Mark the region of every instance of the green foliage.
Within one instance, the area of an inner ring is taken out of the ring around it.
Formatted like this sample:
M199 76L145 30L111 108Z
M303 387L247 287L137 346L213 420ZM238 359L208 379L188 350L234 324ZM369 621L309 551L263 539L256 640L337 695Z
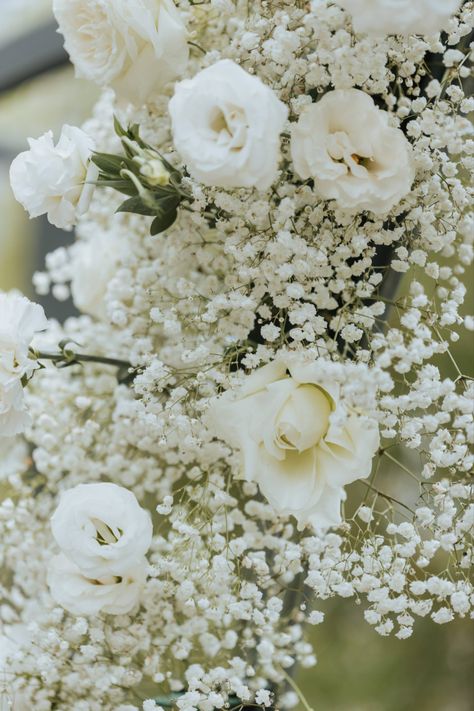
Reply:
M118 207L117 212L125 212L152 217L151 234L156 235L170 228L177 218L179 205L183 200L191 201L191 196L186 193L181 186L182 174L154 148L141 139L139 124L134 124L125 129L118 119L114 116L114 128L123 146L123 154L119 155L95 152L91 158L99 170L97 184L102 187L109 187L129 197ZM158 180L146 172L143 167L159 165Z

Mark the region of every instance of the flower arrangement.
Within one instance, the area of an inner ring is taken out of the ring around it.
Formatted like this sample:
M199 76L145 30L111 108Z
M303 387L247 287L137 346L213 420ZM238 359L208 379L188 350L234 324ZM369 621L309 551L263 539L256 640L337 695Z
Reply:
M468 96L469 41L474 23L474 3L457 0L400 2L396 13L390 0L202 0L53 0L55 15L77 73L105 86L92 118L81 128L65 126L56 146L51 132L36 140L11 165L13 192L33 218L44 213L57 227L76 228L76 244L54 249L33 281L38 294L71 295L80 313L61 324L47 320L41 307L14 293L0 294L0 449L3 453L0 513L2 699L7 708L67 711L242 708L246 706L289 708L304 700L292 675L297 664L310 668L316 661L305 627L323 622L322 601L337 595L363 603L365 620L380 634L408 638L425 615L439 624L472 614L472 552L473 380L456 365L449 346L474 328L474 317L464 314L464 276L473 258L472 171L474 100ZM451 358L453 377L441 377L439 357Z

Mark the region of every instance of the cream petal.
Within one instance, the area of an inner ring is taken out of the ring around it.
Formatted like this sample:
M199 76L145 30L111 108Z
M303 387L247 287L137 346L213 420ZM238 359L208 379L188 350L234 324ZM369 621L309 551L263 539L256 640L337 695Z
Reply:
M344 486L356 480L365 478L370 475L374 458L380 443L380 438L377 424L368 418L351 416L345 427L340 429L337 437L333 435L331 443L326 436L317 449L318 464L325 479L330 486Z
M304 520L305 523L308 522L317 530L323 530L340 524L342 520L341 511L341 504L345 497L345 493L343 488L325 487L319 501L307 515Z
M309 450L301 454L294 452L287 452L285 459L281 461L276 460L268 455L262 446L259 451L260 463L260 470L258 482L262 492L278 512L292 514L297 518L302 515L309 505L314 505L321 495L324 484L318 477L315 465L315 450Z
M326 433L329 423L329 416L331 412L331 402L319 388L311 384L297 386L278 415L276 426L276 431L279 445L287 449L292 448L300 452L315 446Z

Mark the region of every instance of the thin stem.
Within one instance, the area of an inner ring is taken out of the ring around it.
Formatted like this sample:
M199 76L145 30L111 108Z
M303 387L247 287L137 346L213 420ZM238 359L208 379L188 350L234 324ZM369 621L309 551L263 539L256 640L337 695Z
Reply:
M95 355L76 353L72 351L68 353L61 352L55 353L36 352L35 354L38 360L49 360L55 362L75 363L86 362L91 362L123 368L132 368L129 362L119 359Z
M382 453L382 455L389 459L418 483L419 483L419 479L401 462L394 457L385 450Z
M281 672L286 681L293 690L297 695L300 700L306 711L315 711L310 705L305 696L299 687L291 676L287 673L283 667L279 667Z
M361 480L361 483L365 485L369 489L374 492L379 496L390 502L401 506L407 510L408 510L413 516L415 512L408 506L399 500L382 492L378 489L369 483L365 481Z

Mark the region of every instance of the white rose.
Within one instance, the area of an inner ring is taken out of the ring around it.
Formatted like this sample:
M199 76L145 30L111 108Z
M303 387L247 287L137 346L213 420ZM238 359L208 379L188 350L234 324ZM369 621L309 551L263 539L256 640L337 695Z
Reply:
M139 601L141 591L146 580L146 559L138 559L133 567L119 576L108 576L94 579L86 577L77 566L64 555L60 554L51 560L48 570L48 582L52 596L56 602L74 615L96 615L100 612L111 614L127 614Z
M239 392L228 392L211 402L208 418L215 433L241 452L243 476L246 480L256 482L265 496L279 513L294 515L301 526L308 522L318 528L336 525L341 521L340 504L344 497L344 486L355 480L365 478L370 474L373 458L379 446L378 424L372 419L347 408L341 400L339 387L332 375L333 364L323 361L306 362L297 356L288 356L261 368L249 377Z
M324 199L336 199L339 207L351 211L367 210L379 214L387 213L410 191L415 175L411 146L401 130L390 126L388 113L377 108L373 100L368 94L356 89L331 91L305 109L292 131L291 149L295 170L303 180L314 179L315 188Z
M94 187L93 182L98 178L98 168L89 160L94 149L94 142L85 132L76 127L64 125L58 144L54 146L53 133L49 131L38 139L28 139L30 150L20 153L14 160L10 169L10 181L16 200L22 204L32 218L47 214L49 221L58 228L70 230L79 216L88 210Z
M197 74L193 79L184 81L178 84L169 105L174 143L191 175L205 185L228 188L239 187L256 187L262 190L267 190L276 178L280 153L280 136L288 115L288 109L260 79L247 73L240 66L229 60L222 60Z
M71 288L72 297L76 307L81 311L99 319L106 319L105 299L109 284L117 271L121 257L126 255L126 246L122 240L112 233L102 233L89 240L78 241L73 247L73 262Z
M80 570L88 578L107 578L111 576L118 576L131 569L143 557L150 547L152 536L152 524L149 512L142 509L133 493L126 489L111 483L96 483L79 485L61 494L59 505L51 520L52 533L61 550Z
M183 73L188 61L187 31L180 14L172 0L53 0L53 11L65 40L65 47L75 67L77 76L87 78L99 84L113 87L118 95L139 106L154 98L165 84Z
M337 4L351 14L354 28L357 33L366 33L383 36L393 34L407 35L414 34L433 34L445 28L450 18L461 6L463 0L336 0Z

